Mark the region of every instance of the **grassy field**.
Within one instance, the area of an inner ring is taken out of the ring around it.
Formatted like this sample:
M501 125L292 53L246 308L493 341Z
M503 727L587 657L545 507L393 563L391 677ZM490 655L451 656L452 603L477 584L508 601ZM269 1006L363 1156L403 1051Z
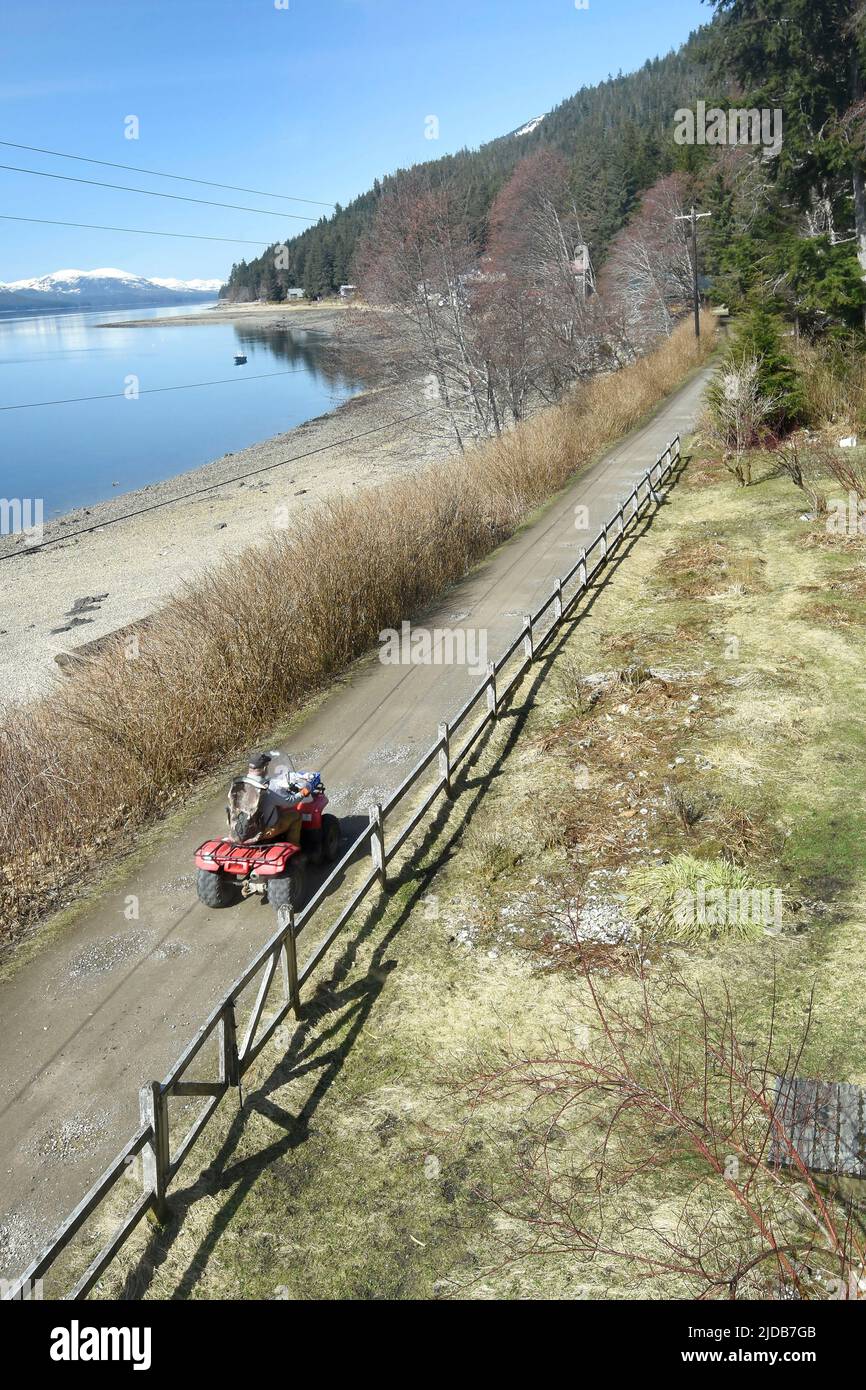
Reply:
M727 1167L744 1134L726 1120L731 1071L700 1087L709 1054L702 1029L723 1029L716 1064L735 1046L748 1076L767 1076L796 1060L796 1074L866 1084L864 843L866 790L860 771L866 721L865 541L828 535L823 522L804 518L802 496L764 454L754 458L754 487L738 489L719 463L698 456L551 655L526 682L421 847L421 857L323 973L297 1031L268 1049L249 1085L244 1116L202 1141L203 1176L175 1199L175 1218L162 1232L126 1249L97 1293L164 1298L630 1298L729 1294L722 1278L733 1250L746 1272L734 1291L768 1296L751 1259L757 1236L734 1192L759 1186L759 1177L728 1183ZM660 928L661 867L682 857L782 894L782 915L747 933L703 928L684 941ZM814 1231L861 1183L814 1188L784 1175L758 1203L763 1216L793 1249L811 1248L807 1293L829 1297L832 1264L814 1256ZM671 1106L636 1104L609 1130L625 1070L645 1088L673 1075L697 1148ZM581 1090L603 1018L623 1053L612 1084ZM688 1107L709 1093L711 1144ZM862 1239L862 1208L854 1210L850 1237ZM698 1242L711 1282L693 1261Z

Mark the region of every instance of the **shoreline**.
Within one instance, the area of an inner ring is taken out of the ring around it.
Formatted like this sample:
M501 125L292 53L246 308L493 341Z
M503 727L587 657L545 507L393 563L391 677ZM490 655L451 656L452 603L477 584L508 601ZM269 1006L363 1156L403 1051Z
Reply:
M299 325L279 322L279 315L292 316L303 315L310 320L321 319L325 322L306 322L303 326L312 330L323 328L333 329L332 317L334 313L345 313L351 301L328 300L314 304L304 301L287 301L276 303L253 302L249 304L220 302L207 308L186 314L142 319L131 318L123 321L99 323L95 327L108 329L142 327L160 327L211 324L216 321L233 321L258 322L257 326L272 328L292 327Z
M4 597L0 619L0 708L46 694L64 678L56 658L73 655L85 645L143 621L182 588L183 584L324 501L414 470L451 449L440 418L427 408L420 383L405 381L370 387L302 425L172 477L64 514L45 523L42 545L25 548L20 537L0 537L0 568Z

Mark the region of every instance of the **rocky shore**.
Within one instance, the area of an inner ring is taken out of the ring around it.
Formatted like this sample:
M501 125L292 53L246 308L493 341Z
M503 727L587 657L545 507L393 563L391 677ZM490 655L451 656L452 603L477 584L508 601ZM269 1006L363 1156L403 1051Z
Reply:
M278 525L325 499L411 471L450 448L438 410L430 408L420 383L383 381L328 414L189 472L72 512L45 524L41 547L25 547L22 536L0 536L0 706L46 692L62 677L57 660L86 644L148 617L185 582L225 557L236 554ZM287 316L303 315L303 327L332 329L341 312L333 307L296 309L284 306L233 306L165 322L188 324L220 312L282 327Z

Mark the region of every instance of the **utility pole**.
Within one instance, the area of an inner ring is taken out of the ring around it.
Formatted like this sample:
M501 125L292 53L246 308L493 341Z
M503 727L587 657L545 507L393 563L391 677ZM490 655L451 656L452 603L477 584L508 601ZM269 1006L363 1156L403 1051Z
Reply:
M712 213L698 213L693 204L689 214L676 216L674 220L681 220L689 222L691 226L692 248L693 289L694 301L694 319L695 337L700 338L700 305L698 283L697 223L700 218L710 217Z

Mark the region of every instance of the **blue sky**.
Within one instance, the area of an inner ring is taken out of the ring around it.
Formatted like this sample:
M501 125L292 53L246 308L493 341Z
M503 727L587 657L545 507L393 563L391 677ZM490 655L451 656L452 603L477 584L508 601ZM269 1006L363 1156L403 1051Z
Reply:
M0 139L331 202L346 202L385 172L496 137L546 111L581 86L633 68L681 43L710 13L698 0L670 0L663 6L632 0L589 0L589 9L577 9L573 0L287 0L193 0L39 0L4 0L0 57ZM186 204L0 171L0 213L244 238L265 245L306 225L288 218ZM0 222L0 280L8 281L65 267L119 266L145 275L224 276L233 260L254 256L257 248ZM183 185L0 147L0 163L317 216L321 209ZM425 139L425 118L438 116L439 139ZM125 118L138 117L139 139L125 139Z

